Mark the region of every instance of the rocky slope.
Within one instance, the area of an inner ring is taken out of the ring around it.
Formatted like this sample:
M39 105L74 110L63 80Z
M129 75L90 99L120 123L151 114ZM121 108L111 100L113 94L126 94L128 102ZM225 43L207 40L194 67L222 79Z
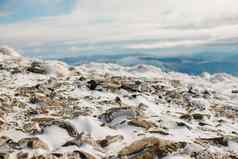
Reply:
M109 159L122 159L126 158L135 159L237 159L238 153L238 78L225 74L216 74L212 75L205 73L200 76L191 76L174 72L166 73L155 67L142 65L131 67L123 67L112 64L99 64L95 63L73 67L58 61L49 61L35 60L23 57L11 48L0 48L0 158L13 158L24 159L28 158L41 159L48 158Z

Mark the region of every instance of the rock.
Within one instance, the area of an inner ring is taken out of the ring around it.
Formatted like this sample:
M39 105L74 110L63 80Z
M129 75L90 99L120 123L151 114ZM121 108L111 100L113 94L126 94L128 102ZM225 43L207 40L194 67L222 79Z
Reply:
M224 137L216 137L212 138L200 138L197 140L202 142L203 143L207 143L205 142L216 145L228 146L228 139Z
M40 124L49 123L52 121L57 120L55 117L47 116L43 117L35 117L31 119L32 122L36 122Z
M0 158L3 159L9 159L9 153L5 152L1 152L1 149L0 151Z
M237 154L227 153L217 152L206 150L202 150L204 151L195 152L194 151L191 155L192 158L199 159L238 159Z
M122 103L121 98L117 96L115 99L115 102L119 104L120 106Z
M44 106L52 106L59 107L63 107L65 106L65 102L62 100L60 100L56 98L53 99L48 97L43 94L35 93L37 94L33 94L30 98L30 103L34 104L38 104Z
M26 70L33 73L42 74L47 74L47 69L46 65L42 62L34 61L30 64L32 65Z
M134 118L139 114L136 110L130 107L119 107L117 108L113 108L109 109L104 113L99 116L99 119L104 122L109 123L113 121L115 119L121 117L130 118L128 117Z
M122 78L120 77L111 77L111 79L110 80L106 80L103 85L104 85L104 87L109 89L112 90L119 90L121 88L122 84L121 85Z
M95 90L98 85L98 84L95 80L91 80L87 82L87 87L91 90Z
M79 151L75 151L71 154L77 158L84 159L97 159L97 157L91 154L81 150ZM71 155L68 154L69 159Z
M193 119L198 120L203 120L205 115L204 114L196 113L194 114L192 114Z
M80 147L83 143L84 145L83 135L85 134L83 133L79 134L78 136L71 140L66 142L63 146L62 144L63 147L71 146L75 146Z
M123 136L117 135L115 136L106 136L106 138L102 140L97 141L98 144L103 148L104 148L113 143L123 140Z
M17 159L28 159L29 157L29 153L25 152L20 152L18 153L17 154Z
M130 92L140 92L141 90L141 86L142 82L140 81L122 81L122 83L121 88L126 90Z
M135 118L129 121L128 124L131 125L139 127L141 127L147 130L153 127L157 127L157 125L155 123L151 122L139 117Z
M41 128L42 127L41 129L45 129L43 128L54 125L59 127L65 129L71 137L76 137L80 136L80 135L78 131L73 124L72 125L69 121L59 120L50 120L47 122L40 123Z
M13 49L7 46L2 46L4 47L0 47L0 61L2 60L15 59L15 60L18 59L24 58L22 56ZM1 57L1 56L5 56L5 58Z
M170 135L168 132L160 128L152 128L148 130L150 133L154 133L164 135Z
M193 117L189 114L182 114L180 117L180 119L187 120L191 120L192 118Z
M187 129L191 129L191 127L187 124L184 122L176 122L177 126L182 127L186 127Z
M238 90L232 90L233 95L234 94L238 94Z
M181 149L185 147L186 145L186 143L182 142L175 143L175 142L168 141L157 138L151 137L149 138L144 138L140 140L134 142L128 146L122 149L119 153L119 158L124 158L143 159L149 159L160 158L165 156L169 153L175 152L179 149Z
M43 141L37 137L33 137L31 138L24 138L19 141L18 140L18 144L22 146L23 147L34 149L40 149L49 150L48 144Z

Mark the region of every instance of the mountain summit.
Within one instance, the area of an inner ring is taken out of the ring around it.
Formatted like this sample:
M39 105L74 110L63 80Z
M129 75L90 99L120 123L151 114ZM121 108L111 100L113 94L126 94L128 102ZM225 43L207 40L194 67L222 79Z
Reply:
M156 67L145 65L140 65L132 67L125 67L114 64L104 64L94 63L75 66L70 66L58 61L44 60L25 58L12 49L6 47L0 50L1 59L0 66L0 158L32 158L32 159L73 157L83 159L122 159L126 158L137 159L152 159L156 158L171 159L185 158L194 159L235 159L238 155L238 78L227 74L211 74L205 73L200 76L195 76L174 72L165 73Z

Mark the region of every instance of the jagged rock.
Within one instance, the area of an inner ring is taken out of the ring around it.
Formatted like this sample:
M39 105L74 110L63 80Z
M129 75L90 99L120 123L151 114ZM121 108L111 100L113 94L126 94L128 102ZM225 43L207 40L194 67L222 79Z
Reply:
M160 128L152 128L148 130L150 133L154 133L164 135L170 135L167 131Z
M28 159L29 157L29 153L25 152L19 152L19 154L18 152L16 156L17 158L18 159Z
M211 138L200 138L196 140L203 143L218 145L227 146L228 146L228 143L229 139L225 137L215 137Z
M109 123L113 121L115 119L119 117L124 117L129 118L127 117L135 118L139 113L134 109L130 107L119 107L117 108L113 108L109 109L104 113L99 116L99 119L103 121L104 122Z
M40 128L41 126L43 130L46 126L47 127L54 125L57 126L66 130L71 137L78 137L80 135L78 131L73 124L72 125L69 121L59 120L52 120L50 119L49 121L45 122L45 121L40 123Z
M49 150L48 144L43 141L37 137L33 137L31 138L24 138L19 141L18 140L18 144L22 146L22 147L34 149L40 149Z
M121 88L131 92L140 92L141 90L141 86L142 82L140 81L122 81L122 83Z
M149 159L160 158L165 156L169 153L175 152L179 149L184 148L186 145L186 143L182 142L175 143L175 142L168 141L152 137L148 138L145 138L134 142L130 145L122 149L119 153L119 158L124 158L143 159Z
M40 74L47 74L47 68L45 64L41 62L35 61L34 60L31 64L31 65L27 70L30 72Z
M136 117L138 118L135 118L129 121L128 124L131 125L139 127L141 127L147 130L153 127L157 127L158 126L154 123L146 120L140 117Z

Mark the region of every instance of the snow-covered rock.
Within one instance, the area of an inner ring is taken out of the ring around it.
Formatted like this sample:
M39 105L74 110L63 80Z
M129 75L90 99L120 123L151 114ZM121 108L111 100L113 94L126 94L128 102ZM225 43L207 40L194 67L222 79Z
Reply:
M152 66L142 65L131 67L125 67L114 64L104 64L94 63L81 65L76 67L67 65L59 61L37 60L24 57L9 47L3 47L0 52L0 157L17 156L54 157L68 155L79 155L87 159L116 158L151 159L164 157L166 159L174 158L209 159L233 159L238 156L238 93L238 78L227 74L211 74L205 73L199 76L195 76L174 72L164 73L158 68Z

